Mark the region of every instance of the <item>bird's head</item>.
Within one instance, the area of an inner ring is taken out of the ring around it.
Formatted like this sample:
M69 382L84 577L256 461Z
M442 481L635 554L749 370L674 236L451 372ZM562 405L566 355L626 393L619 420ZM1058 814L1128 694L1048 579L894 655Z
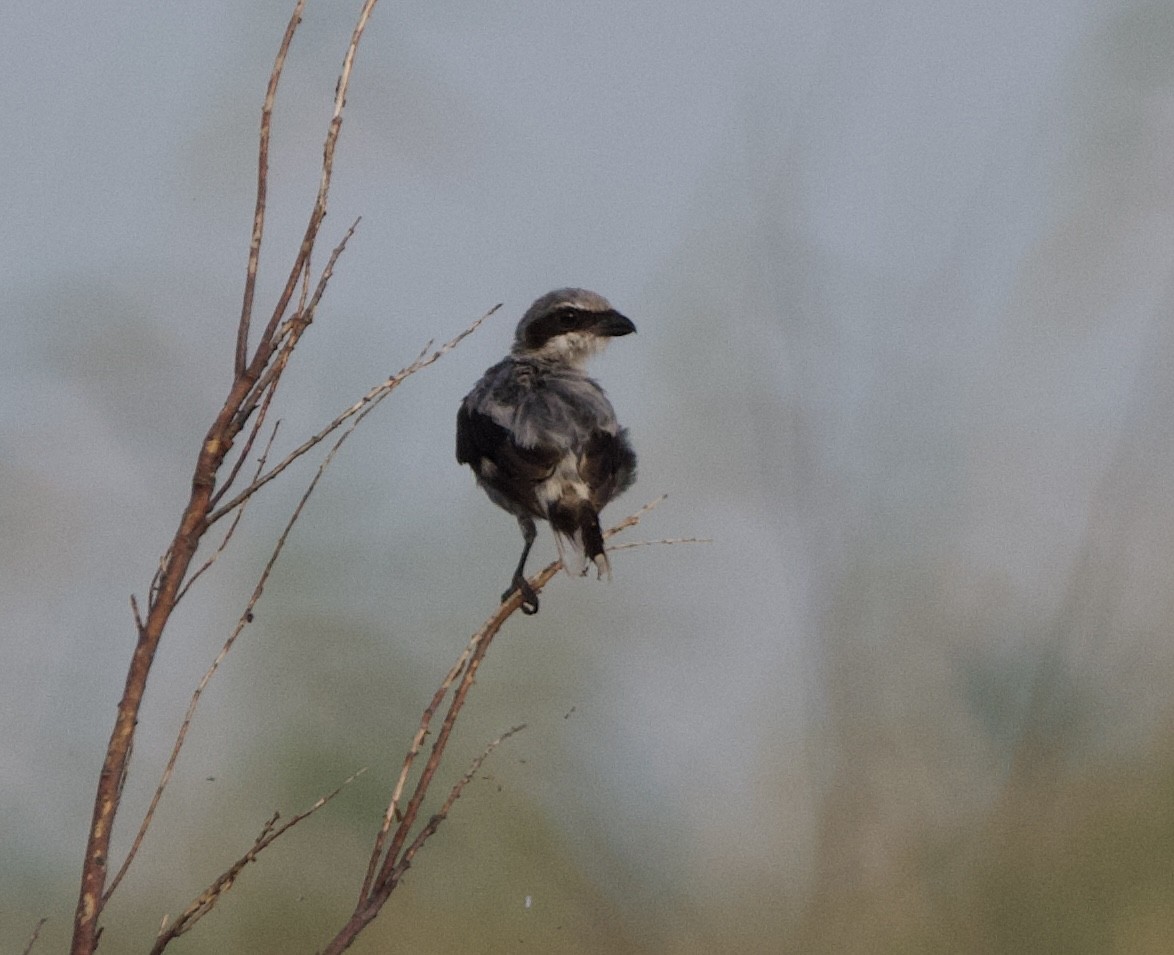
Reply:
M611 338L633 333L637 330L632 322L613 308L603 296L584 289L564 288L547 293L533 303L517 325L512 354L546 359L578 367L592 355L603 349Z

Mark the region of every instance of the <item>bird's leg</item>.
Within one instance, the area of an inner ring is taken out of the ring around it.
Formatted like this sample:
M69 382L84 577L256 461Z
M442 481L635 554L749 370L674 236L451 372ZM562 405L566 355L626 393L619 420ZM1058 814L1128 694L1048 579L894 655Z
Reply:
M537 594L524 576L524 568L531 548L536 538L536 525L531 517L518 517L518 522L524 538L524 547L513 576L510 588L502 596L502 602L507 601L516 589L522 596L521 611L527 615L537 614L539 605Z

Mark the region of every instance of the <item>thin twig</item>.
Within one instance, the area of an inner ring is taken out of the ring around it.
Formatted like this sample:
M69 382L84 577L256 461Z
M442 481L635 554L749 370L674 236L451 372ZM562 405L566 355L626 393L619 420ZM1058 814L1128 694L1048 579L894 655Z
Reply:
M258 354L254 357L253 368L258 371L266 364L257 362L263 348L272 348L275 334L285 314L307 259L312 252L321 223L326 214L327 200L332 178L334 154L342 123L343 113L354 61L361 38L377 0L365 0L348 45L337 84L333 110L323 147L323 157L319 188L304 236L284 287L258 345Z
M467 771L454 785L439 811L432 816L418 835L403 853L396 867L394 878L397 882L410 866L413 858L426 841L436 832L439 826L447 817L454 803L491 753L505 740L526 728L524 723L513 727L488 744L481 754L475 758Z
M22 955L28 955L32 950L34 945L38 939L41 929L47 921L47 917L42 917L37 923L31 936L27 944L23 950Z
M174 541L168 549L161 557L148 589L147 605L149 609L156 601L161 581L171 558L174 545Z
M209 524L215 523L280 474L295 461L324 440L354 416L367 413L408 378L432 364L452 350L500 308L497 304L460 333L430 354L425 350L415 361L369 391L339 415L324 428L291 452L269 471L252 482L226 503L215 509L208 517Z
M257 188L253 228L250 243L241 316L239 323L234 365L234 378L239 378L244 374L247 363L249 334L266 209L269 147L272 115L277 91L286 58L304 10L306 0L298 0L288 23L270 75L266 95L263 103L259 142Z
M299 312L305 316L309 316L305 320L307 325L311 319L322 297L339 259L349 240L354 234L361 221L361 217L357 217L348 229L342 239L332 251L315 287L313 295L307 303L306 296L309 287L308 282L309 271L307 268L307 280L303 285L302 297L300 301Z
M317 283L313 299L280 327L269 344L276 356L260 374L241 406L240 417L242 421L248 418L260 400L263 412L254 426L254 433L263 421L264 411L272 397L293 353L294 349L314 319L316 310L337 263L361 220L357 217L332 251L327 264ZM213 506L227 493L238 471L234 468L228 479L213 498ZM307 258L305 279L308 283L309 262Z
M613 552L646 546L663 545L671 545L687 543L713 543L713 538L687 537L667 538L653 540L642 540L622 543L607 548L608 552Z
M403 811L401 820L392 837L372 885L372 895L377 897L389 895L395 884L396 868L402 850L439 765L448 741L480 665L493 638L514 610L509 604L513 601L503 603L487 625L482 628L463 667L460 679L413 793ZM431 714L426 714L427 721L431 722Z
M206 888L169 927L164 923L151 950L151 955L161 953L170 941L190 930L197 921L212 910L222 895L230 889L243 869L278 838L331 801L345 788L366 771L365 767L353 774L332 792L319 798L315 803L280 826L275 826L281 815L276 812L268 819L250 849Z
M298 305L295 311L295 315L304 313L309 291L310 277L312 272L313 250L307 257L301 280L301 290L299 294ZM352 226L351 232L353 232L354 226Z
M137 634L142 635L144 628L144 624L136 596L132 593L130 596L130 601Z

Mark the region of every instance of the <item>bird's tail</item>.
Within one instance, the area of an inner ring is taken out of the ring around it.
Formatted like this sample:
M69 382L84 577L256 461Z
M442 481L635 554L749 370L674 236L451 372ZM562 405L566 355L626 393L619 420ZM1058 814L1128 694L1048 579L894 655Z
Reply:
M560 558L567 573L573 576L586 575L589 561L595 565L598 577L611 579L611 569L604 547L598 514L589 501L581 499L570 502L556 501L549 506L548 518L554 532Z

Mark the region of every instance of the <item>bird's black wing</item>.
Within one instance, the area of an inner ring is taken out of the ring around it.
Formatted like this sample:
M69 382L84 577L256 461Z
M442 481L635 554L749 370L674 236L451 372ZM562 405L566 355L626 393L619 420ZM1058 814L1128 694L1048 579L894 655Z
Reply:
M550 476L563 453L560 448L548 446L524 447L515 442L508 430L494 421L491 417L462 404L458 412L456 452L458 462L470 465L482 483L497 493L495 500L515 513L524 512L543 519L547 515L535 496L535 487Z
M579 457L579 472L590 491L591 503L597 511L633 484L636 477L637 462L636 455L627 438L627 430L622 428L615 434L600 430L592 433Z
M505 430L497 426L485 415L469 411L466 405L462 404L458 410L456 434L456 457L459 464L468 464L476 470L481 460L490 450L496 442L497 436L491 429Z

